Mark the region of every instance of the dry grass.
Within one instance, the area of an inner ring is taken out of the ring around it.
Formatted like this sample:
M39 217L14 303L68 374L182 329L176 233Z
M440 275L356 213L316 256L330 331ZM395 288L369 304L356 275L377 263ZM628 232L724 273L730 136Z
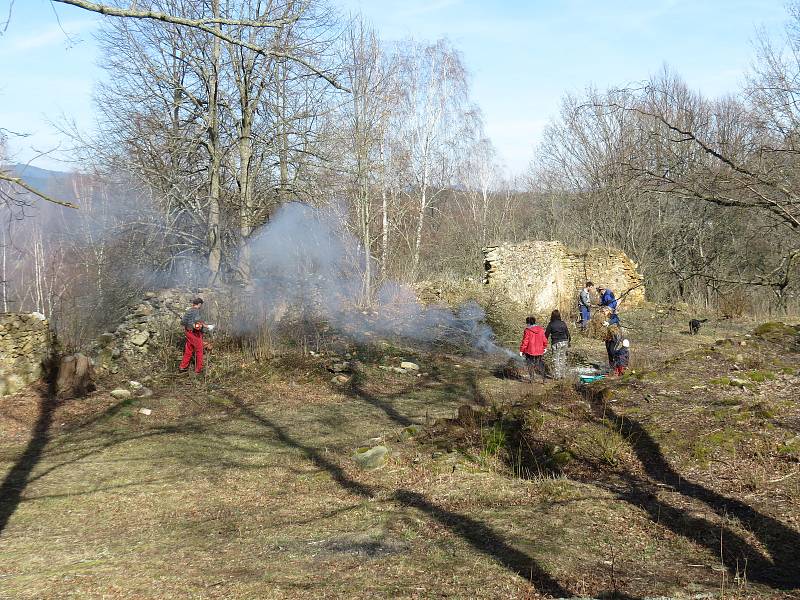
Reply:
M764 535L764 523L781 523L796 531L800 504L796 451L787 433L800 425L799 409L788 401L797 384L796 358L765 342L707 347L729 322L714 324L693 338L641 314L630 318L634 352L657 354L670 362L650 360L646 379L626 378L601 407L566 385L540 387L492 377L490 365L468 358L412 353L411 348L351 349L363 365L349 385L333 386L323 360L298 356L257 361L235 353L216 353L206 378L177 377L168 352L130 377L150 376L154 397L117 403L104 392L54 408L39 454L32 452L31 430L42 415L41 389L0 404L0 466L20 490L0 503L8 521L0 533L0 598L535 598L576 594L608 597L616 590L634 596L720 592L731 598L789 598L794 593L759 577L751 560L744 583L734 562L721 566L718 536L746 556L774 554L779 535ZM650 435L679 476L716 495L746 504L768 519L755 523L673 483L659 481L643 454L642 431ZM539 441L535 451L568 450L573 457L555 474L542 471L522 479L520 439ZM751 388L710 386L707 379L730 375L741 353L761 362ZM355 449L379 438L392 449L387 465L376 471L360 471L350 457ZM487 419L473 429L451 420L463 402L484 406ZM377 366L394 363L399 356L418 361L425 376L390 373ZM576 339L575 348L600 361L605 352L596 341ZM148 418L137 412L144 405L154 411ZM406 436L408 424L417 424L416 435ZM108 389L124 380L105 381Z

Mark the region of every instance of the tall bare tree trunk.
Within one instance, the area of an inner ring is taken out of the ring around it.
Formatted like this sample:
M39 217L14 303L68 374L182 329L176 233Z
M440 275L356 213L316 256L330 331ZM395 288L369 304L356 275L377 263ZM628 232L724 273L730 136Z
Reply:
M482 189L482 219L480 233L480 242L481 248L486 247L487 243L488 210L489 202L488 186L484 185Z
M279 60L276 64L276 96L277 112L279 116L278 122L279 136L278 134L279 186L278 196L280 204L284 204L290 200L289 165L289 152L288 129L286 102L285 77L286 79L285 67Z
M36 311L49 317L45 310L44 301L44 279L45 259L42 234L41 229L37 226L34 239L34 248L35 301Z
M247 287L252 286L251 265L251 254L249 244L249 238L254 229L254 208L252 204L252 197L250 164L252 157L252 144L251 119L247 116L243 115L238 147L240 164L239 171L240 199L241 203L240 214L240 241L238 263L238 270L242 283Z
M5 229L4 227L2 230L2 270L0 273L0 285L2 288L3 312L8 313L7 281L7 266L6 262L7 256L7 249Z
M385 147L385 143L382 138L380 145L381 177L381 216L382 220L381 241L381 259L380 257L381 272L384 276L386 275L389 246L389 225L388 202L388 192L386 178Z
M220 229L220 194L221 190L220 177L222 154L220 134L218 106L219 100L219 82L221 47L220 39L215 36L213 40L211 70L209 84L208 140L210 156L210 171L208 221L207 227L208 247L209 251L207 265L209 272L209 284L213 285L218 279L222 253ZM219 0L212 0L212 9L214 18L219 18ZM216 24L215 29L220 27Z
M422 182L418 216L414 248L412 262L412 267L411 274L412 278L416 278L418 271L421 249L425 213L428 207L427 191L428 170L427 157L424 157L424 162Z
M363 180L360 185L358 207L360 225L361 243L364 254L364 270L362 278L362 305L367 306L371 305L372 282L371 228L371 211L368 184L366 180L366 173L362 173Z

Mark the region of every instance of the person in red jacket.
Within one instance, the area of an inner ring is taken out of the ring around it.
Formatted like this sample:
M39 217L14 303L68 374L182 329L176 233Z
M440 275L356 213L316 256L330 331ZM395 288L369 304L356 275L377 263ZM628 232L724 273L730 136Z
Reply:
M520 347L520 353L525 359L529 374L530 382L533 383L536 371L540 372L542 376L542 383L544 383L546 373L543 356L547 349L547 340L544 329L540 326L536 324L536 320L534 316L530 316L526 318L526 327Z
M197 298L192 301L192 306L181 319L181 323L184 327L186 339L184 354L179 367L180 372L187 372L193 355L195 359L195 372L198 374L202 372L203 366L203 335L212 331L214 327L213 325L206 325L201 318L200 312L202 308L203 302L202 298Z

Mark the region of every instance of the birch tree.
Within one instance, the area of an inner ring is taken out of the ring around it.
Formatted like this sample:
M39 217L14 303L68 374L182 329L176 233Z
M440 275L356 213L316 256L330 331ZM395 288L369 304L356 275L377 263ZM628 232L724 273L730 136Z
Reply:
M374 230L374 213L377 197L381 199L380 207L383 251L382 267L384 266L388 242L388 192L386 182L386 138L389 121L396 99L393 66L391 58L387 57L375 32L368 29L363 21L358 20L348 30L345 37L342 61L343 65L342 81L352 90L344 107L343 124L348 152L342 157L345 161L343 167L348 179L348 191L353 200L357 234L365 257L362 296L364 304L369 304L373 285L373 247L376 241Z
M401 113L406 125L401 132L409 154L411 182L417 201L417 212L410 270L410 277L415 277L418 272L427 216L433 203L446 190L453 160L450 150L455 143L455 137L459 129L458 121L463 118L468 97L467 75L458 52L444 39L431 45L409 44L402 62L405 91Z

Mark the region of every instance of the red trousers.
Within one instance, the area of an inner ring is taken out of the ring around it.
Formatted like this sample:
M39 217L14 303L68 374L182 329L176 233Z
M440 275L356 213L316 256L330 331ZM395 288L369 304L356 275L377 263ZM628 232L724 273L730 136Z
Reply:
M180 369L183 370L187 369L191 361L193 353L195 356L195 372L201 373L203 364L203 336L202 332L193 330L186 330L186 343L183 358L180 364Z

